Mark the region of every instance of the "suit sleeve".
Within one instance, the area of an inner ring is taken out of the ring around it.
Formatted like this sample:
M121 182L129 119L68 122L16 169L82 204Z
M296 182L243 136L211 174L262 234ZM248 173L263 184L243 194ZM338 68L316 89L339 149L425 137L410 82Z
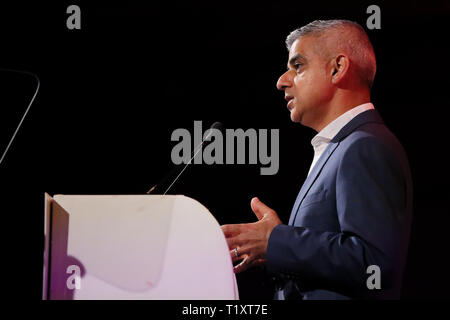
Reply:
M353 291L367 290L366 282L368 277L366 270L369 265L376 265L380 267L382 288L387 289L395 284L397 260L403 250L400 237L404 223L406 207L406 185L402 167L394 152L373 137L366 137L356 141L347 149L340 163L336 178L336 212L342 232L326 232L303 227L296 227L284 225L277 226L270 235L267 254L267 266L269 271L276 273L286 273L294 278L321 288L333 290L345 288Z

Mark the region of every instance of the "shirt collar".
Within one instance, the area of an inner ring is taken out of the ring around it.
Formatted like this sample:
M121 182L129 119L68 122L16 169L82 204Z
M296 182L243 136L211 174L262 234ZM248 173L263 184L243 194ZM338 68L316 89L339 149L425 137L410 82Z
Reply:
M373 104L369 102L370 103L365 103L355 107L349 110L338 117L331 122L326 126L318 133L315 135L311 141L312 146L315 147L323 143L329 143L333 138L347 123L351 121L354 117L363 112L374 108Z

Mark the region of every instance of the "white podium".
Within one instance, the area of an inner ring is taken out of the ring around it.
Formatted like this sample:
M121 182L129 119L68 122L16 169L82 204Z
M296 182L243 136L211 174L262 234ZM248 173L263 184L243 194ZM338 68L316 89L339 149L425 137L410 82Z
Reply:
M43 299L227 299L238 299L238 292L231 259L225 238L217 222L207 209L198 202L185 196L159 195L57 195L52 198L46 193L45 198L45 233Z

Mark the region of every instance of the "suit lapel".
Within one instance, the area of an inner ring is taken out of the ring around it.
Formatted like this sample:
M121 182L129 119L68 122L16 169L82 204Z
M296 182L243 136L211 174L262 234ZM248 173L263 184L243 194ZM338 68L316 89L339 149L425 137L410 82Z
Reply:
M366 123L372 122L383 123L383 122L379 114L376 110L372 109L373 110L368 110L361 113L354 118L341 129L331 141L324 152L321 156L304 183L298 195L292 211L290 217L289 225L292 225L295 220L298 210L304 198L310 189L313 183L315 182L323 167L339 144L340 141L344 139L352 132L357 128L362 125Z
M316 180L323 167L331 155L340 143L338 142L330 142L323 154L322 154L310 173L307 178L300 191L298 195L291 214L289 224L292 225L295 220L296 214L301 203L312 185Z

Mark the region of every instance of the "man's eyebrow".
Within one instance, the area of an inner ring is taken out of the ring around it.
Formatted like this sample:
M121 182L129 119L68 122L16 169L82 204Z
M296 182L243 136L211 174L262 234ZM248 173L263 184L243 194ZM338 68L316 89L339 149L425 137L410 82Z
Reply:
M306 58L300 54L298 53L297 53L289 59L289 62L287 67L289 70L289 66L290 66L294 65L296 60L299 59L306 60Z

